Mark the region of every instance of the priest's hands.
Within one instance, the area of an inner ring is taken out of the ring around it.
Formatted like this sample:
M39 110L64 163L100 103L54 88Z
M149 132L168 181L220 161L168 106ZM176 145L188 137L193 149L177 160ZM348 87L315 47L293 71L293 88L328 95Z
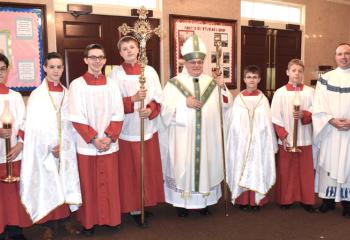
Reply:
M135 95L131 96L131 101L134 102L140 101L145 99L147 94L147 90L145 89L140 89Z
M139 114L140 118L148 118L152 112L153 111L149 108L141 108L143 109L139 109Z
M286 152L287 150L287 148L291 146L290 145L288 141L287 142L287 138L283 138L285 139L281 139L283 146L283 148Z
M110 149L110 145L112 141L113 140L109 137L104 137L100 138L97 138L93 140L93 143L97 150L100 152L108 151Z
M54 148L53 147L51 151L54 156L54 157L59 158L60 148L59 144L58 146L57 144Z
M340 131L348 131L350 128L350 119L340 118L331 118L333 119L329 120L329 123Z
M12 161L15 160L18 155L22 150L23 148L23 144L22 142L18 142L15 146L11 148L10 152L7 155L7 159L8 161Z
M10 138L12 133L12 129L8 129L0 128L0 138L5 138L3 139L7 138Z
M189 97L187 97L186 102L187 107L196 109L198 110L202 108L203 106L203 102L196 100L195 97L191 96Z

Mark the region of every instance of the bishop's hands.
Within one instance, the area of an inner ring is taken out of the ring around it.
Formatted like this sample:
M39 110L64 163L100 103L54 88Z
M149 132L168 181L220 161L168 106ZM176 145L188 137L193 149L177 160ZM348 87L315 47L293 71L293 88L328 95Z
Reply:
M221 88L225 88L225 83L223 78L221 77L222 73L220 69L218 68L214 68L216 69L212 71L213 78L217 85Z
M193 96L189 96L188 98L187 96L186 103L187 107L192 108L198 110L199 110L203 107L204 103L200 101L199 101L194 97Z
M350 130L350 119L340 118L332 118L329 122L332 126L336 128L340 131L346 131Z

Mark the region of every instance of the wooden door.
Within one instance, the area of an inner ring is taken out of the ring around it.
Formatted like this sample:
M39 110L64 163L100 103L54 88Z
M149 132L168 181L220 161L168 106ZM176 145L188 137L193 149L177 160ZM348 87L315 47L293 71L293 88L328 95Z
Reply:
M301 58L301 31L287 30L263 28L251 27L242 26L242 31L241 63L241 89L245 89L246 86L243 80L243 70L248 65L254 64L259 66L262 71L262 79L258 87L265 93L267 97L271 100L276 89L286 84L288 80L286 73L287 66L289 61L294 58Z
M85 73L87 69L87 67L83 60L85 47L92 43L97 43L102 44L105 49L107 58L106 65L120 65L122 61L117 48L117 43L121 36L117 28L124 23L133 26L133 24L137 19L137 17L107 16L105 15L83 15L78 17L74 17L68 13L62 13L58 12L56 15L56 27L57 51L64 57L65 65L65 74L61 81L67 87L71 81ZM156 71L160 74L160 42L158 37L152 37L147 43L147 50L148 64L154 67ZM154 27L159 25L159 19L149 19L150 24Z

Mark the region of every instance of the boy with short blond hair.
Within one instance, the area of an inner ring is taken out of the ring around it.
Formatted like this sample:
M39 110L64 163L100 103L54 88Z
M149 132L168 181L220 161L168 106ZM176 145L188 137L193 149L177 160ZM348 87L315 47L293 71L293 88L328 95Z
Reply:
M287 73L289 80L287 84L276 91L273 98L271 107L272 113L272 119L278 138L279 150L277 164L276 200L282 209L289 209L294 202L299 202L304 209L309 212L314 212L313 206L315 202L314 193L314 171L312 153L312 122L311 113L314 93L314 89L303 84L304 69L304 65L302 61L298 59L292 59L288 65ZM298 150L293 152L292 146L293 144L293 129L297 126L293 123L296 118L298 127L296 144Z

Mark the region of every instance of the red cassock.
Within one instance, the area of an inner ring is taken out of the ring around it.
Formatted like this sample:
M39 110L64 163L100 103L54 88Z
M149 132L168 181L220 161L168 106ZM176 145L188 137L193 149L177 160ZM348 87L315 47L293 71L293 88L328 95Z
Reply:
M121 210L125 213L132 211L141 210L141 190L140 186L141 181L140 158L140 142L132 142L121 140L119 140L120 148L120 160L119 164L120 170L119 174L121 198ZM162 171L158 138L158 134L156 132L151 139L145 141L144 146L144 200L145 206L154 206L159 203L164 201L164 195Z
M89 155L77 154L79 172L83 205L77 210L77 217L83 227L89 229L96 225L118 226L121 222L120 200L119 187L119 181L118 172L119 172L118 161L119 155L117 151L112 153L103 155ZM97 131L90 126L84 124L73 122L73 126L86 143L89 143L97 135ZM116 121L110 121L110 123L104 132L108 136L114 141L117 141L122 127L122 122ZM101 74L98 79L94 79L90 74L86 73L83 77L88 85L102 85L106 84L106 78Z
M119 139L120 152L119 163L119 174L121 198L121 211L125 213L141 210L141 168L140 141L131 141ZM154 206L161 202L165 202L164 195L163 178L159 145L158 134L156 131L152 137L144 142L144 202L145 206ZM145 106L153 111L148 118L151 122L153 120L160 114L160 104L153 100ZM122 66L126 74L135 76L140 74L140 64L135 64L134 66L124 63ZM134 104L131 100L130 96L123 97L124 113L129 114L134 113ZM135 128L140 126L134 126Z
M291 153L284 150L282 145L279 145L279 149L277 159L276 188L276 202L283 205L290 204L294 202L300 202L312 205L315 203L314 190L314 171L312 155L312 146L299 146L302 152L298 153ZM282 139L286 137L288 133L284 128L278 125L274 124L275 130L279 138ZM303 117L301 120L302 124L311 124L312 120L311 116L311 112L303 111Z
M0 181L0 233L4 232L4 228L8 225L23 227L28 227L32 225L32 221L31 221L29 216L26 212L21 202L19 193L20 191L20 187L19 182L13 183L4 183ZM20 172L21 161L14 161L13 164L13 176L19 176ZM6 164L0 164L0 177L6 176Z
M119 170L118 163L119 154L116 152L114 153L97 156L92 156L77 154L80 180L83 204L82 205L77 212L77 217L83 226L88 229L96 225L104 225L115 226L121 224L120 206L119 183L118 174ZM93 129L86 125L76 123L72 123L74 127L81 136L85 139L92 139ZM113 121L105 132L110 132L109 136L111 136L113 140L116 140L121 130L122 123Z
M255 192L253 191L244 191L239 197L235 199L235 204L244 205L256 206L255 199ZM258 206L262 206L268 203L268 197L264 197L264 198L260 200L260 202Z

